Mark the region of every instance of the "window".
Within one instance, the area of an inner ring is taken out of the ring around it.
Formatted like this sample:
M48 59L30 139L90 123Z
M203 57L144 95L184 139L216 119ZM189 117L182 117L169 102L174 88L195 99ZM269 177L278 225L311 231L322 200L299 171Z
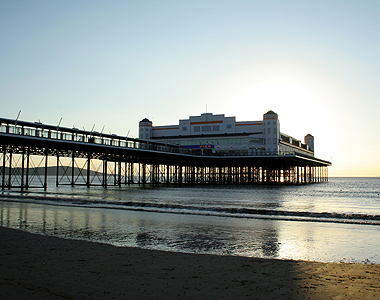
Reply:
M211 126L209 125L205 125L207 126L202 126L202 132L206 132L211 131Z
M213 127L213 131L219 131L219 125L214 125Z
M183 126L182 129L182 131L187 131L187 127L185 126Z
M147 128L144 130L147 132L150 130Z
M271 144L271 139L269 137L267 140L267 144Z
M227 129L231 129L232 128L232 124L227 124L226 127Z
M271 134L271 128L268 128L267 133L270 134Z
M200 126L195 126L194 128L194 132L200 132Z
M273 144L276 144L277 143L277 139L275 138L273 138Z

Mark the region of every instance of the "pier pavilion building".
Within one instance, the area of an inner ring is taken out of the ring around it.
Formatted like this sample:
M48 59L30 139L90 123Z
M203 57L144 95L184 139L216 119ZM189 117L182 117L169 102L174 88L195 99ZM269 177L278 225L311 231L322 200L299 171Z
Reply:
M190 150L194 153L201 152L210 152L218 154L232 154L235 152L245 152L249 155L271 155L300 154L314 157L314 137L310 134L305 135L303 142L289 135L285 134L280 131L280 122L277 114L271 110L264 114L262 120L252 121L236 121L236 117L227 117L223 114L204 113L199 116L191 116L187 119L179 120L179 123L175 125L153 126L153 122L146 118L139 122L139 139L150 141L157 141L173 145L178 145Z

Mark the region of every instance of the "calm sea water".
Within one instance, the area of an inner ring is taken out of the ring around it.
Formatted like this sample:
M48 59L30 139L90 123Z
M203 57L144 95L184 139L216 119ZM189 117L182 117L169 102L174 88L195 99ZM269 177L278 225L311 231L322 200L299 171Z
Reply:
M38 233L76 239L82 239L118 245L173 251L285 259L297 259L317 261L380 263L380 178L330 178L330 182L300 186L216 186L170 187L131 186L102 188L98 187L87 187L54 186L54 177L46 192L35 190L23 193L12 190L6 190L0 193L0 225Z

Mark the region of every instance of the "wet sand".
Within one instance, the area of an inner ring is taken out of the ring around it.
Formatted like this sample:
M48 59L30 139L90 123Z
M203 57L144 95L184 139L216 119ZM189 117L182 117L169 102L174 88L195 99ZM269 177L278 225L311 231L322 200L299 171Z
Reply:
M135 248L117 247L110 245L38 235L18 230L0 227L0 299L163 299L380 299L380 265L376 265L275 260L240 257L175 253Z

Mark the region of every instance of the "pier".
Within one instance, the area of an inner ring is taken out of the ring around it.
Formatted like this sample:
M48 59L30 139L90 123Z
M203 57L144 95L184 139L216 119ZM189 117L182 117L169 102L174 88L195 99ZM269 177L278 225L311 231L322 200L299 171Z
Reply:
M293 152L283 153L279 155L267 152L262 148L255 151L241 150L233 150L222 155L208 152L196 153L183 147L152 141L96 132L10 119L0 118L0 178L2 190L9 189L27 190L31 188L40 188L47 189L48 177L53 174L57 186L63 184L107 187L111 185L118 186L134 184L170 185L201 184L229 185L258 184L308 184L328 181L328 167L332 163L314 157Z

